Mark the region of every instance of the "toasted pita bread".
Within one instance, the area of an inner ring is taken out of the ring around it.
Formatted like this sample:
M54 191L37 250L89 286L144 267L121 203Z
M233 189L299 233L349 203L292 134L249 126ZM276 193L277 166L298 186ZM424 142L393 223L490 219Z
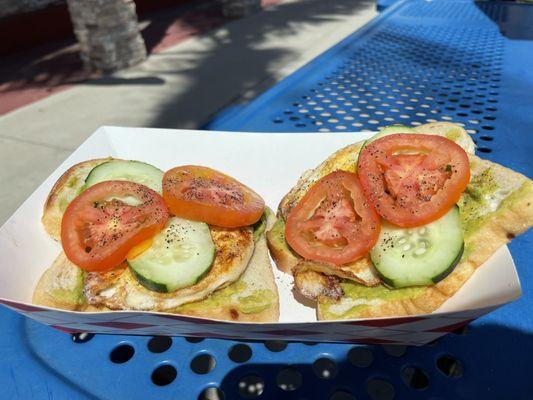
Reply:
M516 188L500 200L495 211L489 211L465 231L465 254L462 260L450 275L435 285L431 286L411 289L389 289L382 286L375 296L366 294L365 298L353 298L345 295L340 301L345 303L338 307L340 302L322 295L317 297L318 303L317 314L319 320L346 318L363 318L410 315L433 312L458 291L461 287L483 263L487 260L503 245L533 226L533 182L524 176L498 165L485 160L478 159L480 167L498 171L495 175L503 185L512 185ZM359 290L355 283L344 281L340 285L346 293L353 289ZM398 298L389 298L392 293L400 294ZM475 176L479 176L479 169Z
M34 291L32 302L35 304L54 308L70 310L76 310L83 306L85 302L83 292L84 272L68 260L62 251L53 263L51 267L47 269L41 277Z
M110 160L112 158L103 158L85 161L77 164L68 169L58 180L52 188L44 205L42 219L42 223L47 233L56 240L60 241L61 231L61 222L64 211L70 202L78 195L85 184L85 180L91 170L98 165Z
M263 235L257 240L253 255L245 271L239 280L226 288L214 292L204 300L187 304L174 310L175 313L214 319L245 322L274 322L279 320L279 297L268 252L265 235ZM266 229L270 229L275 219L270 213Z
M236 229L227 229L210 227L211 234L216 250L215 258L212 266L208 273L194 285L188 286L169 293L162 293L151 291L140 284L128 267L116 273L107 273L91 272L86 274L84 293L88 304L97 306L103 305L111 309L120 310L170 311L184 304L204 299L216 290L238 280L247 267L254 250L253 231L251 227Z
M282 270L292 272L295 276L295 285L298 291L307 297L318 301L317 313L319 320L395 316L428 313L434 311L456 292L476 270L501 246L533 225L533 183L527 177L494 163L479 158L473 155L475 147L471 139L463 129L457 125L445 122L440 122L420 126L415 129L421 133L437 134L449 138L462 146L470 157L472 176L470 185L459 203L465 232L465 253L461 262L448 277L434 286L402 289L389 289L382 285L372 286L370 280L356 279L343 274L342 268L325 268L319 263L303 260L288 247L284 237L280 233L284 232L284 219L313 183L326 174L338 169L350 170L355 164L361 144L357 143L346 147L336 152L314 170L307 171L281 202L278 211L278 221L267 235L272 256ZM480 195L481 187L485 179L489 179L492 190Z
M177 292L163 294L147 290L136 282L127 268L122 267L103 274L99 279L91 278L68 260L62 252L51 267L44 273L34 291L33 303L49 307L90 312L113 311L108 305L116 309L132 309L119 307L119 298L115 297L114 302L98 301L94 298L91 305L83 294L90 290L100 292L113 287L119 287L114 293L133 287L136 292L142 291L144 300L152 304L163 300L171 305L176 304L191 303L177 307L171 307L162 311L215 319L254 322L268 322L277 321L279 317L279 297L273 274L264 233L250 249L254 250L252 255L234 248L235 240L223 241L224 249L220 248L221 244L219 239L219 250L233 259L225 261L237 262L236 257L244 264L245 270L237 275L235 279L226 280L221 282L218 290L206 290L215 283L213 277L209 278L209 274L197 284L202 290L193 290L189 287ZM272 214L267 223L267 228L271 228L274 218ZM247 248L250 248L248 241L252 232L246 232ZM217 278L227 278L226 274L216 273ZM222 262L219 255L219 268ZM215 264L211 270L218 268ZM154 307L149 309L157 311Z
M279 297L266 244L266 240L263 235L257 242L252 256L245 271L237 281L224 288L215 291L209 296L204 299L190 303L169 311L173 313L213 319L246 322L276 322L279 318ZM77 276L84 273L73 264L61 253L52 266L42 276L34 292L33 303L54 308L92 312L114 311L103 304L92 305L86 302L83 295L83 280L75 279L59 279L63 275Z
M271 231L267 233L269 248L278 268L287 273L292 273L293 269L313 271L355 281L368 286L379 285L381 281L369 257L363 258L355 262L339 266L330 265L313 261L304 260L287 246L284 236L284 221L292 209L301 199L315 182L333 171L340 170L355 172L359 153L364 141L346 146L334 153L314 169L304 172L296 184L281 201L278 210L278 220ZM463 147L468 154L474 154L475 146L471 138L463 128L455 124L444 122L438 122L420 126L414 129L420 133L432 134L446 137ZM307 278L313 275L307 273Z
M150 291L138 283L128 268L124 265L105 273L84 273L61 253L53 264L42 276L34 292L33 302L37 304L63 309L88 311L139 310L177 312L178 308L182 308L181 313L206 317L244 321L273 321L279 318L279 299L272 271L264 234L254 243L252 228L226 229L211 227L210 231L217 250L213 266L203 279L193 285L170 293L161 293ZM65 172L52 188L44 207L42 221L46 231L55 239L59 241L62 215L71 200L79 194L85 184L85 180L92 169L113 158L105 158L86 161L75 165ZM270 212L266 227L270 229L275 219ZM227 301L223 305L220 300L224 295ZM71 277L75 276L82 277L76 280ZM213 307L217 298L219 304ZM187 307L183 305L193 303Z

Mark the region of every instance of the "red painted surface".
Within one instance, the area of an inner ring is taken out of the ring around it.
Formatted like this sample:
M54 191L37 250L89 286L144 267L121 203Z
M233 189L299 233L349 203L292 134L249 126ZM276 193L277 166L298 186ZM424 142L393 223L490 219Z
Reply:
M474 320L475 319L469 319L467 320L458 322L458 323L430 330L430 332L453 332L463 327Z
M65 327L58 325L49 325L53 328L62 332L70 334L79 333L79 331L71 328Z
M78 55L78 48L73 37L57 43L51 43L35 49L2 58L0 65L0 115L2 115L66 89L89 79L99 78L100 74L84 70ZM219 2L210 0L136 0L137 5L140 11L141 21L150 21L149 25L142 31L149 53L158 53L191 37L208 31L220 26L229 21L221 15ZM262 0L263 7L268 7L279 3L283 0ZM185 3L180 6L176 6L157 11L152 10L159 7L178 4ZM24 26L16 29L22 29L32 25L26 22ZM3 32L2 25L0 20L0 32ZM58 31L64 28L58 27Z
M365 320L361 321L347 322L347 324L354 325L368 326L379 327L385 327L404 324L425 320L427 318L421 317L403 317L401 318L395 318L377 319L373 321L367 321Z

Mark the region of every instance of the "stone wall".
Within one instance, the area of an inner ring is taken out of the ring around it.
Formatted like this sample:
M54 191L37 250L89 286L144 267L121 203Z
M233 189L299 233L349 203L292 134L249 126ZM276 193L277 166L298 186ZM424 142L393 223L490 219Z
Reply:
M0 18L6 17L12 15L33 11L39 10L51 5L64 4L66 0L0 0Z
M134 0L67 0L75 34L79 42L82 61L88 69L102 70L108 72L128 67L137 64L146 58L146 49L144 41L139 32L138 22Z

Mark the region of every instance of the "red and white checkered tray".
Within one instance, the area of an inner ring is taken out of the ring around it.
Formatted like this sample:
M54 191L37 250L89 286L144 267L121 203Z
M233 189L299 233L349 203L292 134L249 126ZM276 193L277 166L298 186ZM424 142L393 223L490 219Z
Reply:
M328 133L290 134L236 133L104 127L98 130L69 157L26 201L0 230L0 302L33 319L62 330L123 334L178 335L242 339L273 339L342 342L424 344L520 296L520 285L512 259L506 247L502 247L491 259L484 264L464 286L435 313L413 317L317 322L314 309L299 303L292 294L292 278L275 269L280 296L280 322L263 324L227 322L160 313L136 312L82 313L45 308L31 305L32 293L39 278L60 251L60 245L49 238L40 223L43 204L50 189L61 174L71 165L84 160L108 156L145 161L165 170L177 165L198 164L218 169L240 180L262 195L269 206L275 210L280 199L295 183L302 172L315 166L335 151L353 142L367 138L372 133Z

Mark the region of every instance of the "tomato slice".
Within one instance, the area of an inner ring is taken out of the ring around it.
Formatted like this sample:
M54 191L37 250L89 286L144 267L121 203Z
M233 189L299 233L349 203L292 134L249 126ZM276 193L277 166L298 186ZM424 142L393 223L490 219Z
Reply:
M61 231L61 240L64 251L69 260L86 271L103 271L108 270L118 265L125 260L127 252L141 242L153 236L164 227L169 216L167 207L159 194L145 186L131 182L123 181L105 181L97 184L84 191L69 204L62 218Z
M470 176L470 168L467 154L460 146L448 139L440 136L419 134L393 134L374 141L364 148L359 157L358 165L359 177L365 194L378 213L386 220L401 227L412 227L426 224L443 216L459 199L469 182Z
M170 210L174 215L192 220L205 222L211 225L231 228L252 225L260 219L264 211L265 204L263 199L251 189L233 178L211 168L188 165L174 168L166 172L163 178L163 196Z
M356 174L344 171L336 171L327 175L316 182L290 213L287 219L285 232L287 243L301 256L308 259L335 265L340 265L355 261L367 253L377 241L380 230L380 218L365 198Z

